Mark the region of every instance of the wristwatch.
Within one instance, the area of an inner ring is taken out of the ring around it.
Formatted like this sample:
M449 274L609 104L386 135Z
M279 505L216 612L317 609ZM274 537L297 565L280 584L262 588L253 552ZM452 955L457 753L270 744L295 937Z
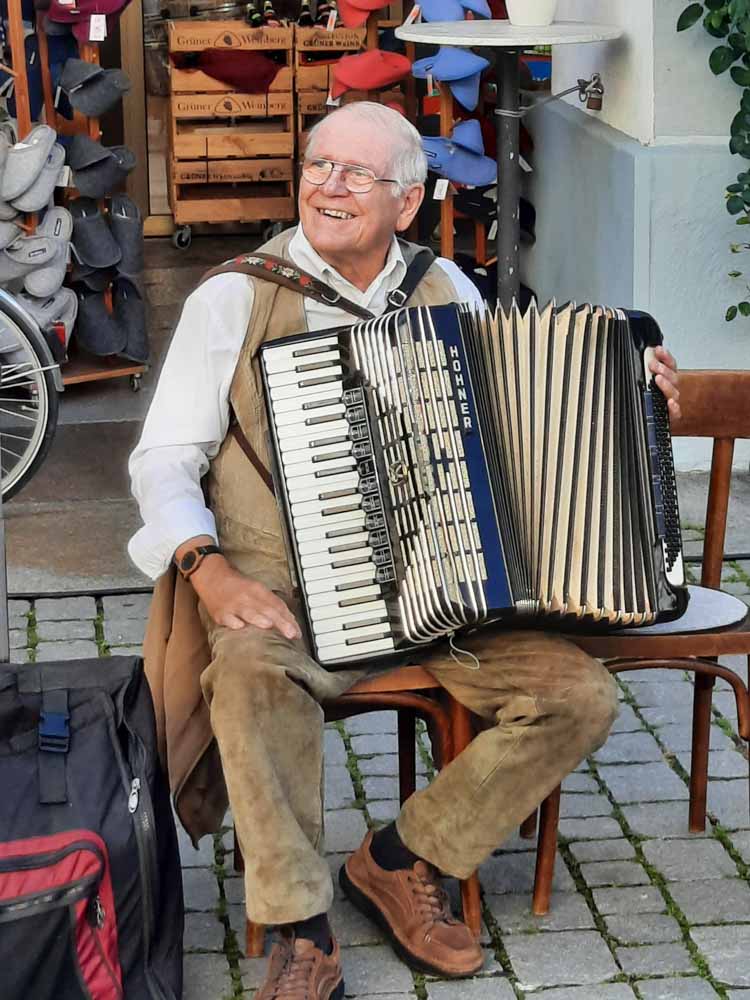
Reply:
M211 554L221 554L221 550L219 546L212 544L195 546L185 552L179 560L175 560L177 567L183 578L187 580L201 565L205 557Z

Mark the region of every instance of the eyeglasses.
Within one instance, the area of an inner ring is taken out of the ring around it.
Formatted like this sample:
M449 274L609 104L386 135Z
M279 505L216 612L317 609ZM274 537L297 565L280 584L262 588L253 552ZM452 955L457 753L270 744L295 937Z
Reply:
M309 183L316 186L322 186L332 174L335 168L340 168L342 179L348 191L354 194L363 194L371 191L375 183L401 183L394 179L377 177L373 171L366 167L354 164L342 163L326 159L317 158L303 161L301 169L303 178Z

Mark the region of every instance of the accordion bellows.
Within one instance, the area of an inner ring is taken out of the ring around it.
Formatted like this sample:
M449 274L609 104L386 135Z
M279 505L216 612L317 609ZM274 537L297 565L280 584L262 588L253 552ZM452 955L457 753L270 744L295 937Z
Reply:
M515 305L508 313L459 305L405 309L353 326L266 343L261 355L278 494L285 516L291 560L302 594L312 646L319 663L333 669L391 656L484 623L504 621L517 627L540 625L597 629L647 624L679 616L686 606L678 509L666 403L647 368L653 348L662 341L656 322L646 314L583 305L539 308L533 302L524 315Z

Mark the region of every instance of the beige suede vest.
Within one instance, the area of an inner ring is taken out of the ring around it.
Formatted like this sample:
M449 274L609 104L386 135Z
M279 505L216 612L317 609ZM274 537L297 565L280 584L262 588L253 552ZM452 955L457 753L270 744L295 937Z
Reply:
M283 531L275 499L232 435L228 435L210 468L208 482L210 507L215 515L219 540L229 560L243 572L274 590L287 594L292 592ZM230 390L230 401L242 431L265 465L269 467L267 444L267 418L263 396L258 353L262 343L307 331L303 295L268 281L247 277L253 283L255 298L247 331ZM458 300L454 285L441 267L433 263L409 300L409 306L447 304ZM295 230L288 230L259 249L289 259L288 246ZM408 245L404 255L407 262L419 248Z

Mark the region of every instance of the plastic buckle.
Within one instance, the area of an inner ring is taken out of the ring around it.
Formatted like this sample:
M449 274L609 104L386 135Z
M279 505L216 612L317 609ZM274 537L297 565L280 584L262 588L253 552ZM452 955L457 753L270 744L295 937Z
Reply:
M48 712L41 711L38 729L38 748L42 751L56 753L67 753L69 749L70 735L68 713Z
M387 297L388 303L394 307L399 308L403 306L407 300L408 296L405 292L397 288L389 293Z

